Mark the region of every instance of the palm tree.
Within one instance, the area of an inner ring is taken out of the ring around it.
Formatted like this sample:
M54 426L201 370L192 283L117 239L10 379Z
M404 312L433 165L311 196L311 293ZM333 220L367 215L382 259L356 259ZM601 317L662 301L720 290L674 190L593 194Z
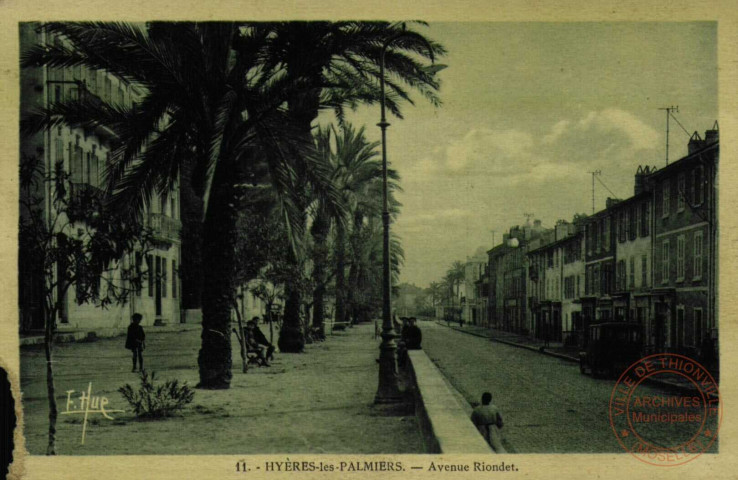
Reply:
M256 24L255 28L266 32L265 69L280 72L285 71L288 77L300 80L301 89L292 91L288 101L288 111L305 138L310 136L313 123L322 107L333 109L339 121L343 121L345 107L355 108L359 103L376 103L379 99L379 63L383 42L406 28L405 24L394 24L386 22L277 22L266 24ZM389 93L385 102L389 111L401 118L399 104L403 101L413 103L404 86L414 88L435 105L440 103L435 91L440 87L433 71L425 68L422 62L408 54L429 58L443 54L445 50L437 43L429 42L433 51L429 54L422 35L403 37L395 43L397 49L386 52L385 63L387 73L393 77L387 81ZM297 352L305 341L300 338L299 319L299 295L297 289L288 287L289 294L285 306L284 339L279 346ZM319 237L325 228L319 225Z
M319 132L321 150L329 152L334 171L334 182L342 194L342 198L352 218L352 222L336 222L334 231L336 311L336 322L343 323L346 317L346 288L345 284L346 254L347 243L346 238L346 231L356 231L362 227L366 216L378 217L381 213L381 205L377 203L375 194L382 178L382 166L377 154L378 142L367 142L363 127L357 130L350 124L344 123L339 132L335 127L322 128ZM315 244L324 244L328 233L329 221L328 215L322 215L322 220L316 219L315 224L323 225L322 236L315 236ZM322 325L322 309L315 307L322 304L319 295L324 292L316 289L316 298L314 302L314 326ZM391 190L398 190L397 182L399 178L396 171L389 169L388 174ZM315 257L314 262L315 271L323 271L321 260L327 259ZM331 137L335 138L335 152L331 146ZM393 213L397 215L397 204L393 201ZM354 275L351 280L358 281ZM354 254L353 259L359 258Z
M265 174L277 193L278 202L292 239L299 238L304 223L295 186L308 184L316 191L337 201L338 195L328 181L330 173L314 158L312 142L306 142L284 106L301 80L262 68L262 49L265 44L265 31L227 22L221 23L153 23L145 26L116 23L55 23L44 25L48 33L65 37L73 47L50 44L33 48L23 55L22 66L83 67L105 71L145 89L141 101L130 107L109 103L91 95L83 95L77 100L56 104L24 120L24 130L30 132L62 124L87 128L104 126L116 134L111 165L106 174L112 206L138 221L151 200L152 191L167 195L183 171L192 171L192 182L203 199L203 263L209 266L204 272L202 344L198 357L201 387L228 388L231 376L230 310L235 287L234 248L239 183L252 178L255 171Z

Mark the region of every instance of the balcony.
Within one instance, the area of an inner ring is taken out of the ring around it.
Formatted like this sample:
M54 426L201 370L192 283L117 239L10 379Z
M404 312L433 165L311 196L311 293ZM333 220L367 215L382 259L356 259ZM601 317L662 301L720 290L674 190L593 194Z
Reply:
M102 205L104 194L103 190L87 183L70 183L70 193L69 202L67 214L71 221L83 221L92 218L92 216L99 213Z
M152 230L152 234L155 240L162 242L171 244L180 241L181 221L159 213L150 213L147 218L147 227Z

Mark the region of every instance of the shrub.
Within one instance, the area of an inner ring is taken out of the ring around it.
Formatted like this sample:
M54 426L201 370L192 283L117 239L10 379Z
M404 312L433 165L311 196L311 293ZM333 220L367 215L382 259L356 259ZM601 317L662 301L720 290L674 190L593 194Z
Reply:
M141 371L140 376L141 384L137 391L128 383L118 390L131 406L136 416L146 418L158 418L170 416L193 401L194 390L189 387L186 382L180 384L178 380L168 380L163 384L155 385L155 372Z

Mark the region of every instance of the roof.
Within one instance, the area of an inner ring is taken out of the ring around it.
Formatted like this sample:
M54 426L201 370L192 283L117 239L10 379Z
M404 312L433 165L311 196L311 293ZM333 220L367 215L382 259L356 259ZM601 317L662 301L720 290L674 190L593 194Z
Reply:
M711 150L719 149L719 140L716 141L672 163L656 171L647 177L649 179L653 179L661 177L679 170L688 162L696 159L700 157Z

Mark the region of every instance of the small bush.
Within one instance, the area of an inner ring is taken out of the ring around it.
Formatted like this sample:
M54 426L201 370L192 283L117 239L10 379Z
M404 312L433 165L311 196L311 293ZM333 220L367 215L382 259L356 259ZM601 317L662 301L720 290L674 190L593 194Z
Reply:
M168 380L163 384L155 386L155 372L142 371L140 375L141 383L137 391L131 385L127 384L118 390L130 405L137 417L152 418L158 418L170 416L179 411L185 406L193 401L194 390L189 387L186 382L180 384L178 380Z

